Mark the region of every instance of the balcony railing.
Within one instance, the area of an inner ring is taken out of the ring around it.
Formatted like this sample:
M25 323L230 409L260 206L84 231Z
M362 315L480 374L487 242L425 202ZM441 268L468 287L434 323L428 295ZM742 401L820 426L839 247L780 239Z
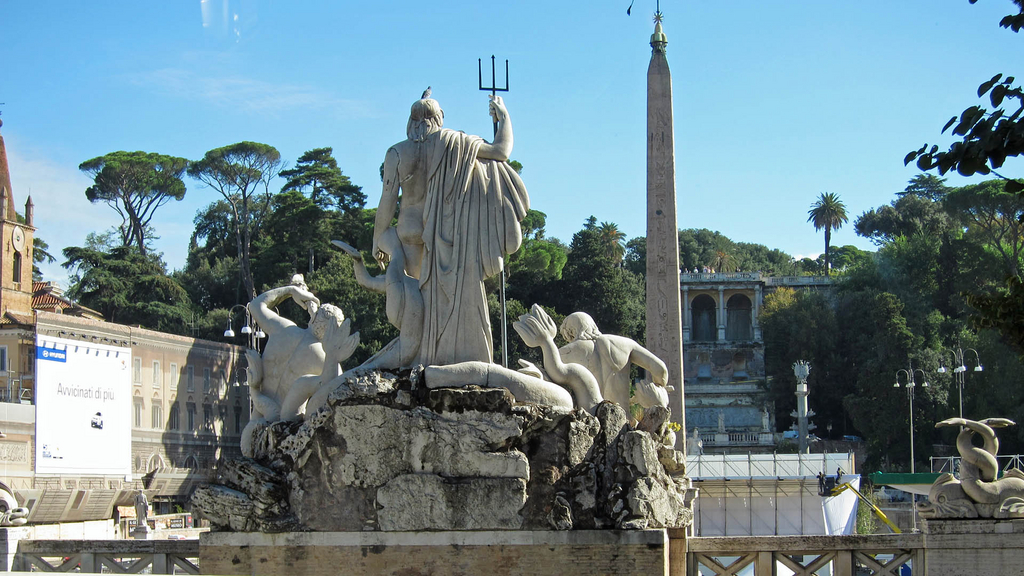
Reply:
M834 279L823 276L780 276L778 277L765 277L765 284L769 286L805 286L812 285L819 286L830 285L834 283Z
M760 273L756 272L747 272L695 273L682 271L680 275L681 282L686 283L709 282L734 281L760 281L762 278Z
M961 457L957 456L949 456L945 457L930 457L931 473L952 473L957 476L959 475ZM1004 472L1013 468L1019 468L1024 469L1024 455L998 455L997 458L999 469Z
M757 576L784 573L777 567L782 567L798 575L818 574L821 569L829 565L828 573L834 576L875 575L899 575L904 565L913 567L914 574L924 573L924 542L922 534L893 534L889 535L710 537L688 538L687 545L686 574L723 576L739 574L744 570Z
M23 540L19 542L13 568L16 571L67 572L76 570L82 573L139 573L143 571L152 574L199 574L198 560L200 547L198 539L186 540Z

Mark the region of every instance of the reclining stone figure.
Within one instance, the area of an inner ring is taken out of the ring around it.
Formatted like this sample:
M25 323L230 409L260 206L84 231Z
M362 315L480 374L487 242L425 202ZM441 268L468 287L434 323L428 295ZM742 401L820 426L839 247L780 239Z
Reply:
M570 342L558 349L562 362L580 364L588 369L597 378L603 398L617 403L628 410L630 405L630 366L634 364L647 371L654 383L645 380L636 385L636 401L646 409L655 406L668 407L668 392L675 388L667 385L668 371L664 362L637 342L622 336L602 334L593 319L584 312L576 312L566 317L560 326L561 337Z

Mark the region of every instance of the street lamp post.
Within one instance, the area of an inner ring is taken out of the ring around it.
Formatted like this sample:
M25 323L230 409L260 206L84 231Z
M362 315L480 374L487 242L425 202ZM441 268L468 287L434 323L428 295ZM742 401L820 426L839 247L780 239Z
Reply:
M963 417L963 389L965 381L965 374L967 371L964 354L965 350L961 349L958 344L957 349L951 349L950 351L954 358L954 362L952 371L959 390L959 415L962 420ZM975 353L976 365L973 369L974 372L982 372L983 369L978 352L972 348L969 348L965 351ZM944 374L947 370L945 366L941 364L937 371Z
M255 348L255 341L266 337L266 334L259 327L254 331L252 327L252 321L247 306L242 304L236 304L229 309L229 315L227 320L226 329L223 334L225 338L233 338L236 334L232 327L232 315L234 310L240 307L245 310L245 316L243 324L240 329L240 333L248 335L250 348Z
M909 402L909 420L910 442L910 462L911 474L915 473L914 443L913 410L914 391L916 386L914 378L915 373L921 373L922 387L930 386L926 380L926 375L922 369L913 369L912 364L908 364L908 369L901 369L896 372L894 387L900 388L899 377L900 373L906 374L906 381L905 387L907 390ZM914 529L916 532L916 495L912 495L912 520Z

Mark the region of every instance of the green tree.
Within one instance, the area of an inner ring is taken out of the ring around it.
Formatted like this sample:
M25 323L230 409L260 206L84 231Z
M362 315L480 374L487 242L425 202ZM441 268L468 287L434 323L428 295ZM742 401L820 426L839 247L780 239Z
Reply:
M831 251L831 266L835 271L844 272L866 264L874 257L874 253L862 250L852 245L846 245L839 247L833 247Z
M735 245L735 251L731 257L733 267L741 272L755 272L759 271L767 275L778 276L785 276L796 275L798 271L792 256L778 249L771 249L761 244L739 242Z
M926 348L924 339L911 332L904 317L902 302L893 294L872 289L844 294L838 304L836 317L839 325L843 327L837 349L843 353L833 369L848 381L843 406L854 427L863 434L868 446L870 469L894 468L894 462L909 462L910 445L908 431L911 423L904 376L900 376L901 388L892 386L898 370L923 369L925 374L917 373L915 379L919 385L933 376L939 354ZM935 405L948 402L948 389L935 385L927 387L919 386L916 390L912 423L915 429L916 455L924 461L926 450L937 436L934 426Z
M67 292L68 296L86 306L101 312L108 321L124 324L136 324L155 330L183 333L185 319L190 316L191 310L187 293L176 281L167 275L165 266L158 255L148 254L144 255L134 246L117 246L106 252L87 247L68 247L63 250L66 261L62 266L75 274L76 279Z
M944 200L947 209L956 214L966 227L966 235L976 237L979 243L1000 257L1004 274L1018 275L1021 270L1020 265L1024 243L1024 197L1018 194L1007 192L998 180L991 180L978 184L955 188L949 191Z
M860 216L854 223L856 234L871 239L877 246L892 241L901 236L909 236L922 233L938 236L951 230L954 226L955 222L942 202L950 189L944 185L944 180L928 175L917 175L903 191L897 194L898 198L886 206L869 210Z
M719 252L730 254L735 250L735 244L728 238L718 232L705 229L688 229L679 231L678 236L680 251L680 266L691 271L694 268L701 269L705 266L714 266L715 260Z
M86 196L92 203L104 202L115 210L123 219L119 229L122 245L137 247L142 255L147 255L147 241L153 239L150 223L157 209L171 200L181 201L187 191L182 178L188 166L188 161L183 158L154 153L117 151L83 162L78 168L93 177L95 183L85 190Z
M311 149L300 156L294 168L280 171L280 177L288 179L281 191L295 190L308 194L309 198L323 210L336 209L343 212L364 208L366 197L360 186L355 185L341 171L330 147Z
M591 218L573 238L567 260L553 297L555 308L562 316L577 311L583 311L590 314L603 332L621 335L642 341L645 312L644 285L640 277L617 265L607 252L607 245L595 220Z
M546 214L535 210L529 210L521 223L523 242L518 252L508 256L507 263L508 279L506 293L507 299L516 299L528 305L546 300L553 289L553 284L560 279L568 256L568 248L558 240L545 238ZM498 279L488 280L487 289L492 292Z
M325 227L326 212L312 200L296 190L288 190L277 195L273 198L270 212L265 221L259 238L255 244L258 258L254 264L254 277L261 291L285 283L294 273L311 273L311 256L317 253L325 254L331 251L329 236Z
M39 269L39 265L43 263L52 264L58 260L49 252L50 246L41 238L36 236L32 238L32 280L37 283L43 279L43 271Z
M836 194L823 192L808 212L808 222L812 222L816 230L824 229L825 243L825 275L829 277L829 250L832 230L838 230L847 220L846 207Z
M771 375L769 393L775 407L777 426L788 429L791 411L796 410L796 381L792 366L798 360L806 360L813 366L809 376L809 384L812 390L811 404L818 415L815 420L819 423L834 421L840 431L845 418L841 408L841 401L846 392L835 379L833 368L839 330L834 311L828 300L818 292L798 291L788 288L780 288L765 296L760 318L765 346L765 372Z
M253 242L269 210L271 201L270 182L277 176L281 166L280 153L271 145L246 141L207 151L203 159L193 162L188 168L188 175L219 193L230 209L230 219L235 239L241 280L247 301L255 297L256 293L252 270L251 251Z

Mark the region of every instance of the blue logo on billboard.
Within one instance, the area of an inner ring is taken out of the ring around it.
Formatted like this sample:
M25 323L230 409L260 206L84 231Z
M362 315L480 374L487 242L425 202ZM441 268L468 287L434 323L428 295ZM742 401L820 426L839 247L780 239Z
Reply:
M37 347L37 359L58 362L66 362L66 351L43 347Z

